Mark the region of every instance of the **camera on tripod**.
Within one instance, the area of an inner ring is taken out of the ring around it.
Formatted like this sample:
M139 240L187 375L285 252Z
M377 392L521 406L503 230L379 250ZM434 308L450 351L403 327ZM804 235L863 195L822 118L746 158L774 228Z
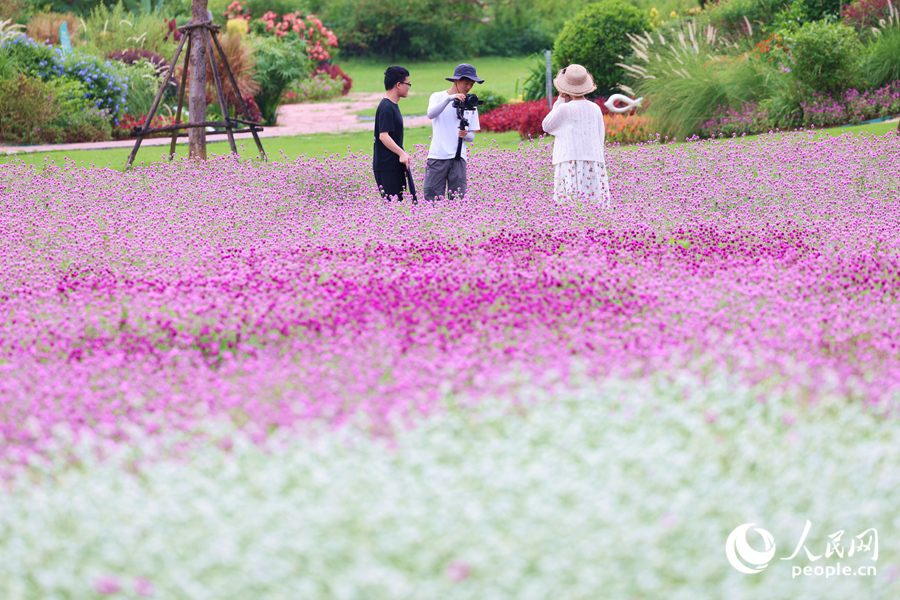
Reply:
M466 94L464 102L455 98L453 101L453 106L457 109L457 113L461 116L462 111L467 111L476 110L479 105L483 104L484 101L478 99L477 95L473 94Z
M465 116L465 111L477 110L477 107L485 102L478 99L477 95L473 94L466 94L464 102L458 99L454 99L452 104L456 111L460 122L459 131L467 131L469 123ZM461 153L463 142L463 138L459 138L458 143L455 160L461 160Z

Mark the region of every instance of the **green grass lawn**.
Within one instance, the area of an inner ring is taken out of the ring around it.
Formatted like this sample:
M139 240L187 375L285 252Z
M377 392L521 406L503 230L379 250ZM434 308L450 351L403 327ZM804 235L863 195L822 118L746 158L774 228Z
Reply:
M373 133L368 131L331 134L318 134L262 139L263 147L273 160L294 160L302 155L313 156L338 153L345 156L349 150L371 154L373 143ZM41 165L47 160L60 164L67 158L87 166L110 167L121 171L131 151L130 147L101 150L66 151L20 154L16 158L0 156L0 164L19 158L29 164ZM493 139L500 148L516 149L520 142L517 132L498 133L488 133L477 136L476 143L489 144ZM429 145L432 131L429 126L405 129L404 147L410 149L419 144ZM162 161L168 150L167 146L142 146L136 158L136 164ZM238 140L241 157L252 158L258 155L253 139ZM228 141L218 141L207 145L209 155L220 155L229 153ZM187 142L183 141L178 145L176 155L182 157L186 155Z
M405 62L401 63L410 71L410 80L412 84L409 97L401 101L401 111L406 115L424 115L427 109L428 99L432 93L449 88L451 84L444 79L451 76L459 61L428 61L426 62ZM480 78L485 79L485 83L474 87L473 92L480 96L485 96L487 92L497 93L510 98L516 96L517 82L519 89L528 73L522 59L499 57L470 59ZM387 63L356 59L347 59L338 63L353 80L352 92L384 93L383 76ZM358 111L359 116L374 116L375 109Z

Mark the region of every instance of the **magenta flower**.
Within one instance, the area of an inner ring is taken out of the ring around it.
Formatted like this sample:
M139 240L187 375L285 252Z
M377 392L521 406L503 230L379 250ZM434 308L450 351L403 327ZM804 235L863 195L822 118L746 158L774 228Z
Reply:
M115 594L122 590L122 586L118 578L113 575L101 575L94 580L94 588L97 593L104 595L110 595Z
M465 560L457 559L449 563L446 569L446 574L449 579L455 582L460 582L468 578L471 572L471 566Z

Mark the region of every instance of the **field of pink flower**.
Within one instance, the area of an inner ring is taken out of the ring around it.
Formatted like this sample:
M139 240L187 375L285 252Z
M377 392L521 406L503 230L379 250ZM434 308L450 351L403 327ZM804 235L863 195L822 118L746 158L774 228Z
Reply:
M888 409L900 396L900 235L900 144L897 137L813 139L800 133L761 138L751 143L717 142L608 152L614 209L552 202L549 149L526 145L518 152L484 149L469 161L470 195L462 202L386 204L374 193L368 156L331 156L261 164L222 159L203 163L151 164L126 173L67 164L35 169L14 161L0 167L0 450L5 468L29 461L61 429L121 440L137 432L191 432L208 420L231 419L255 440L317 418L337 424L364 417L366 426L381 432L392 418L410 419L439 410L441 399L514 395L517 385L564 386L576 378L637 377L668 370L728 374L756 389L762 402L768 393L787 393L801 403L831 396ZM423 148L417 154L420 177Z
M373 189L369 156L323 156L262 164L221 159L202 163L151 164L127 173L68 164L32 168L15 161L0 166L0 551L0 598L182 598L220 600L258 598L518 600L522 598L754 599L895 598L900 584L899 446L893 414L900 394L900 201L898 136L815 138L808 132L743 141L730 140L607 151L614 208L552 202L549 147L529 142L516 151L481 149L470 157L470 196L436 205L382 202ZM743 574L726 559L726 541L741 523L757 523L777 541L777 556L761 573ZM850 540L876 529L882 547L853 554ZM841 564L860 576L815 577L815 570L834 569L839 545ZM808 522L807 554L789 556ZM417 148L414 169L421 183L424 148Z

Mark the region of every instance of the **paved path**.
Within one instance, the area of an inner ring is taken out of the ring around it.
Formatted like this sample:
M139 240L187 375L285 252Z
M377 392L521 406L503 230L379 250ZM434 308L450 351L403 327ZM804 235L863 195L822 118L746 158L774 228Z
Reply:
M266 127L259 134L261 138L302 135L318 133L332 133L348 131L370 130L374 127L372 121L361 121L355 113L362 110L376 108L383 96L379 94L351 93L346 97L330 102L282 105L278 112L278 125L274 127ZM77 150L91 150L132 147L135 139L114 141L66 144L51 144L24 146L0 146L0 154L13 155L11 154ZM428 125L432 122L424 116L405 118L404 123L407 128ZM142 146L167 146L172 138L149 138L142 142ZM227 141L227 136L223 134L208 137L208 141ZM234 135L236 139L253 139L250 133ZM186 138L180 138L178 144L186 144Z

